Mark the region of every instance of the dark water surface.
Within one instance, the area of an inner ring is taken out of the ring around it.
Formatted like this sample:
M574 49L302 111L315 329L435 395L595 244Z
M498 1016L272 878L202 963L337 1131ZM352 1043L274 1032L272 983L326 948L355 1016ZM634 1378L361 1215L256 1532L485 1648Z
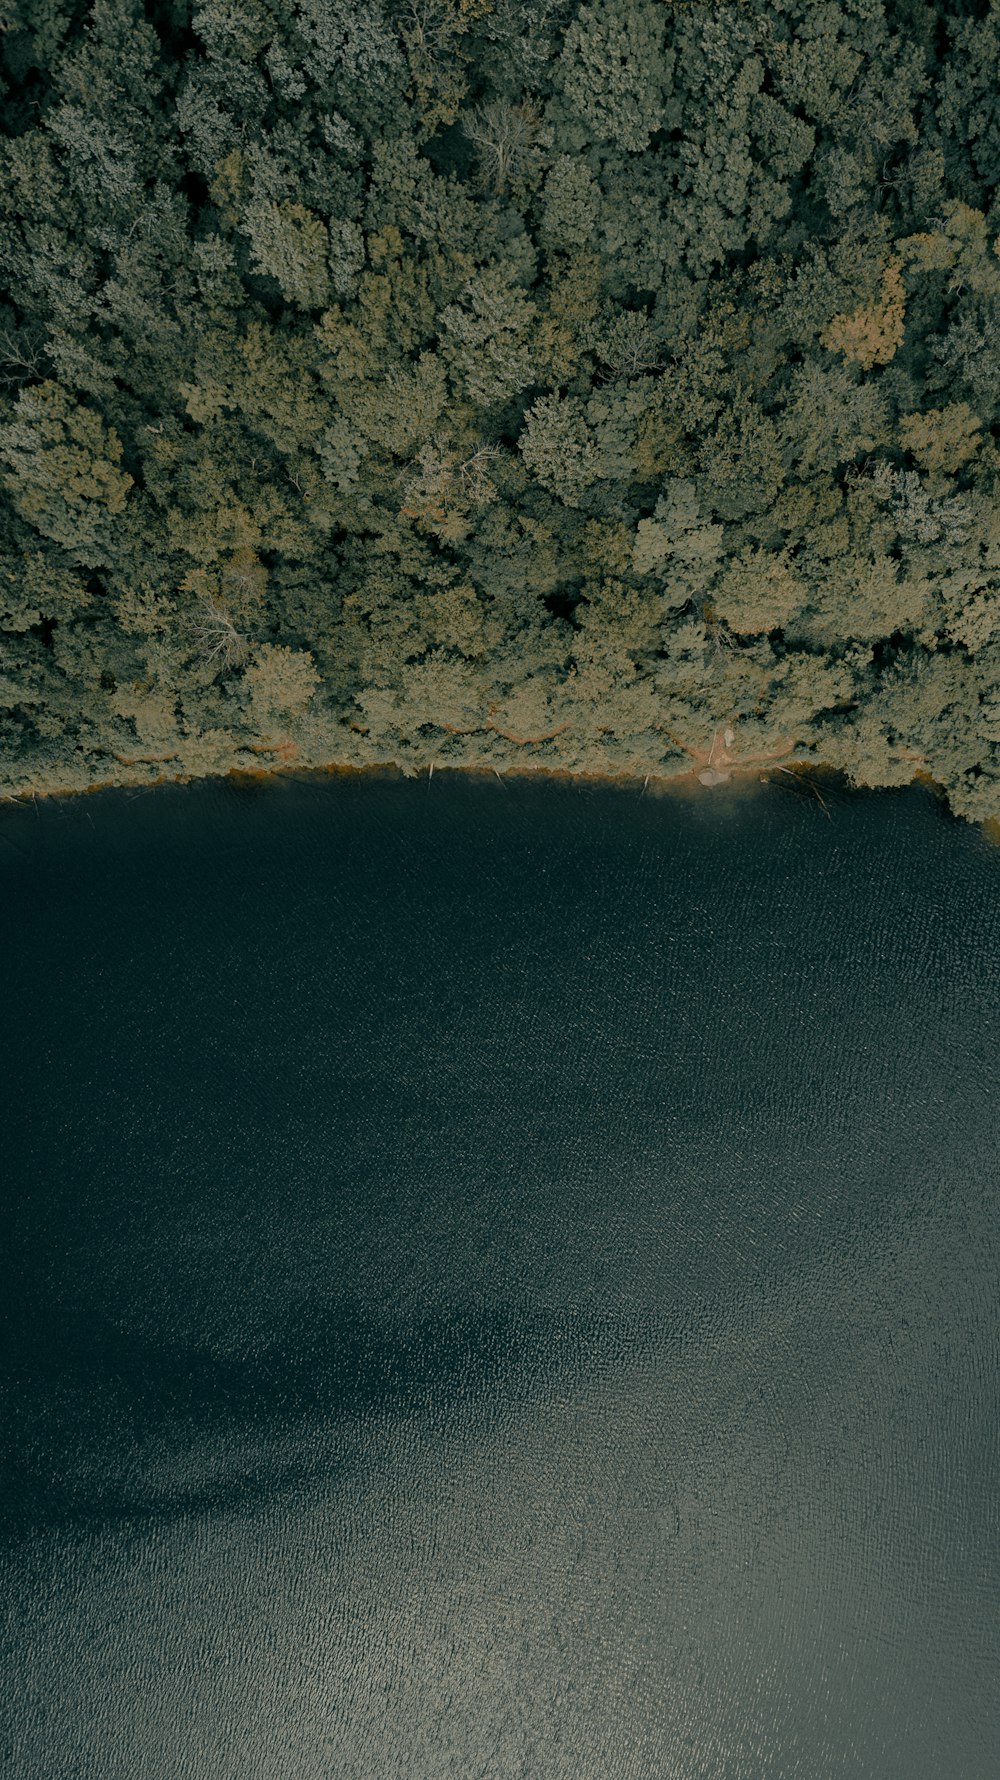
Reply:
M347 780L166 788L0 812L0 874L5 930L3 1237L0 1279L5 1467L0 1555L3 1774L27 1780L992 1780L1000 1773L997 1330L1000 1029L1000 852L917 790L818 800L788 787L681 801L614 789L436 777L428 784Z

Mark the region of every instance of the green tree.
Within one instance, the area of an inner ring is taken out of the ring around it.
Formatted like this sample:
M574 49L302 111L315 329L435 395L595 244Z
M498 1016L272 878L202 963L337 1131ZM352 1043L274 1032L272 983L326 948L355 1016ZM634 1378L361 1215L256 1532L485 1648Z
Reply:
M665 42L665 12L654 0L585 0L566 32L555 79L570 111L583 122L593 139L634 153L645 149L652 134L664 125L674 61L673 49Z

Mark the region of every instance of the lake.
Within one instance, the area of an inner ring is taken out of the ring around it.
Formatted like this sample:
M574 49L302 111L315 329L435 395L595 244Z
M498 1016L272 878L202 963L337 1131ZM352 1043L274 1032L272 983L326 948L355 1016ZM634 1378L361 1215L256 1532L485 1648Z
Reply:
M356 777L206 783L0 809L0 879L7 936L0 1329L5 1436L0 1543L1 1770L19 1780L872 1780L995 1780L1000 1768L1000 1591L997 1292L1000 1251L1000 850L918 788L863 795L791 782L684 797L595 785L436 774L431 782Z

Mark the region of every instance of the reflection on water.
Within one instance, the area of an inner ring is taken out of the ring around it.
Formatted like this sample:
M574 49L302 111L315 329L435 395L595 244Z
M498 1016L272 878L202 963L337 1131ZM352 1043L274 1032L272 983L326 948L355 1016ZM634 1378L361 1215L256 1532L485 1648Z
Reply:
M999 1770L996 1339L1000 854L917 791L816 801L787 790L670 803L603 789L450 781L426 785L345 782L178 788L3 814L0 859L13 984L3 1039L9 1196L1 1302L8 1466L1 1499L6 1713L0 1768L19 1779L610 1780L994 1780Z

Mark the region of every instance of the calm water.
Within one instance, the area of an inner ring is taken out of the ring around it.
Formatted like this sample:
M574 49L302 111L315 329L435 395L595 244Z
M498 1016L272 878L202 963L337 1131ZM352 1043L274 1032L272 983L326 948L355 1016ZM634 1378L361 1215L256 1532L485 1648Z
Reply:
M175 788L1 812L0 868L6 933L1 1308L6 1475L0 1492L4 1775L31 1780L992 1780L1000 1771L997 1267L1000 1244L1000 852L917 791L817 800L788 787L685 801L590 788L446 779L425 783L330 781Z

